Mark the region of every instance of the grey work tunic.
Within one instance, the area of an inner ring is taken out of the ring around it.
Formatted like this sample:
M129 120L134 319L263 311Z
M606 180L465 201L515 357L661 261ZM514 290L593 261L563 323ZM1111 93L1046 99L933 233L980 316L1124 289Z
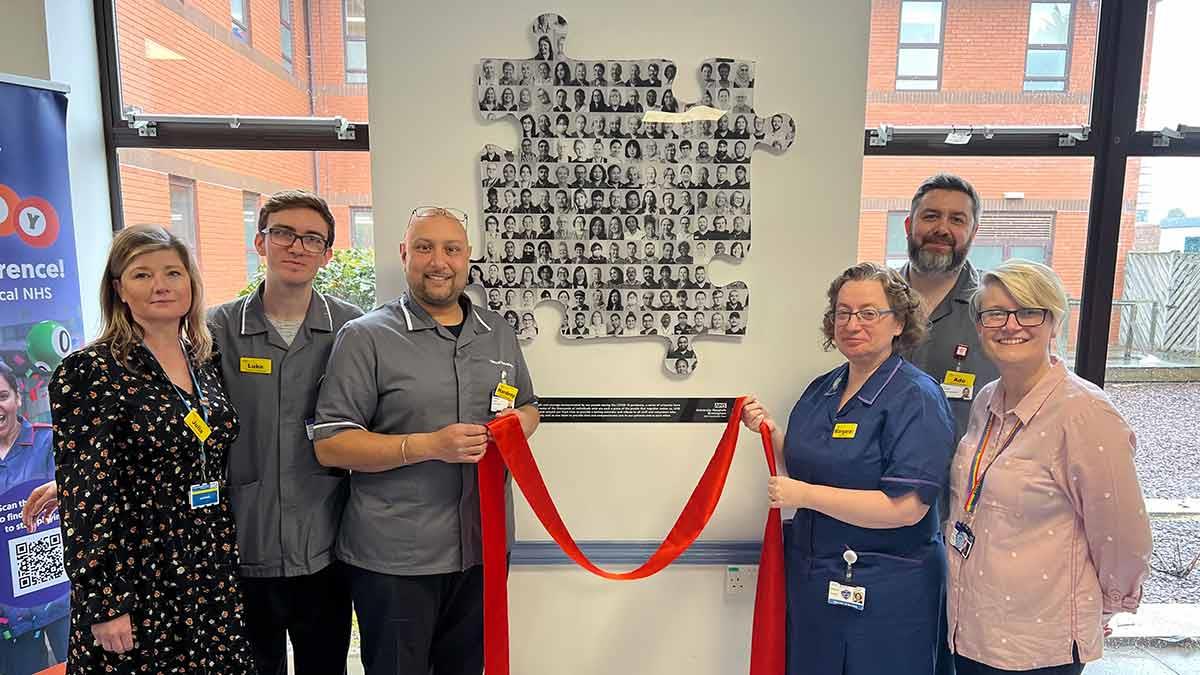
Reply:
M319 441L352 428L384 434L431 433L453 423L485 424L495 416L490 410L491 395L502 378L518 389L516 407L537 403L533 384L513 330L498 313L473 306L465 294L461 296L465 322L457 339L407 294L347 324L338 335L318 402L316 436ZM336 556L345 563L383 574L420 575L457 572L482 563L477 466L431 460L378 473L352 472L349 498L338 535ZM511 540L513 524L511 490L506 486L506 517Z
M910 362L933 377L939 383L944 382L947 371L955 370L976 375L973 392L978 393L985 384L999 378L998 370L985 355L981 347L970 302L979 284L979 275L970 262L965 262L955 285L931 314L928 338L912 355ZM956 442L964 435L968 424L972 400L950 399L949 403L956 422ZM955 359L955 347L960 344L968 346L968 356L960 362ZM906 265L902 273L908 279L909 270Z
M976 376L972 393L977 394L985 384L999 378L999 372L982 351L970 302L979 284L979 275L970 262L965 262L955 285L931 314L927 340L915 351L909 361L933 377L939 383L944 382L948 370L970 373ZM955 422L955 444L965 435L970 416L972 400L957 398L948 399ZM937 505L942 522L948 518L950 495L950 487L948 481ZM968 347L967 357L960 361L955 358L955 349L960 343ZM907 280L909 271L907 264L901 272ZM945 469L949 474L949 463Z
M228 395L242 422L242 431L229 452L227 490L236 520L240 558L239 573L247 577L290 577L315 573L333 562L333 545L347 494L347 472L319 465L305 425L315 417L318 389L338 329L363 313L355 305L314 292L304 322L289 346L265 318L261 286L253 293L210 310L209 324L220 351L222 371ZM262 364L269 361L270 373L262 372ZM242 364L242 358L257 360Z

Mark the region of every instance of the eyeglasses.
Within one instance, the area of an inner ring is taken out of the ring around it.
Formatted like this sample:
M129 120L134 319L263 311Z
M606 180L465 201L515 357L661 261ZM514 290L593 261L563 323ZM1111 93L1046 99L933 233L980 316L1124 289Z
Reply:
M415 219L439 216L447 216L457 221L465 227L468 220L467 214L463 211L455 208L451 208L434 206L424 206L415 208L410 217L410 222Z
M323 253L329 246L327 239L318 235L301 235L287 228L271 227L265 231L269 241L274 245L284 248L290 248L297 239L301 240L302 247L306 252L315 253Z
M866 308L855 312L841 310L834 313L835 320L838 325L845 325L849 323L851 317L857 317L860 323L871 324L881 319L884 315L895 314L895 310L879 310L872 308Z
M1023 327L1036 327L1044 323L1049 310L1044 308L1022 308L1015 310L990 309L977 312L977 320L983 327L992 328L1001 328L1007 324L1009 315L1015 316L1018 324Z

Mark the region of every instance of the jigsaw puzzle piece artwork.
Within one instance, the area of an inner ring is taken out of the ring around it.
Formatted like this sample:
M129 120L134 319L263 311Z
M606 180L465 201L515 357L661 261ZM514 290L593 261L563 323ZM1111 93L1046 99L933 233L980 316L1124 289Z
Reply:
M482 289L489 308L501 313L525 342L540 333L532 308L543 301L558 302L564 313L558 333L574 340L657 335L668 343L663 365L671 374L686 375L697 367L695 338L705 335L744 335L748 327L750 298L745 282L713 285L706 265L716 257L739 264L751 251L751 153L760 146L781 153L795 140L795 125L789 114L758 115L754 109L755 63L744 59L713 58L699 65L702 100L689 104L677 101L672 88L678 69L671 60L579 60L566 57L567 21L557 14L542 14L532 25L536 56L528 59L482 59L479 69L477 102L484 119L514 118L520 128L520 146L512 150L488 144L480 155L480 182L483 195L484 257L472 263L470 283Z

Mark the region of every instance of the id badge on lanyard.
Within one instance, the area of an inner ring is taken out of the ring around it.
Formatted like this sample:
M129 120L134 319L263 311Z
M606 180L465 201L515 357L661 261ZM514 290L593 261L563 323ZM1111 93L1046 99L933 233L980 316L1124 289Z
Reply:
M180 390L176 391L187 412L182 421L197 439L201 463L200 482L191 484L188 489L188 503L191 509L205 508L219 503L219 482L208 480L207 469L207 452L205 444L213 432L207 421L208 413L204 393L189 360L188 367L194 393L199 399L199 406L194 408Z
M990 440L992 429L996 416L989 413L989 418L970 466L968 477L968 487L961 517L954 524L954 531L950 539L951 547L955 549L965 561L969 557L976 541L976 536L971 527L974 521L976 512L980 503L986 475L999 456L1011 443L1023 425L1019 421L998 447L995 457L984 467L984 460Z

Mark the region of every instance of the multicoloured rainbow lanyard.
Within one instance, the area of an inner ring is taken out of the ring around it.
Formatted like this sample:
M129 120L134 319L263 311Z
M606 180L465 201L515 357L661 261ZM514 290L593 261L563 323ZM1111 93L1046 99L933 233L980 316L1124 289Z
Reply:
M983 483L987 473L998 458L1011 443L1016 435L1024 425L1019 421L997 449L996 456L985 466L983 465L991 435L993 424L997 416L989 413L989 418L970 467L968 489L963 507L964 511L968 516L968 520L972 520L981 498Z

